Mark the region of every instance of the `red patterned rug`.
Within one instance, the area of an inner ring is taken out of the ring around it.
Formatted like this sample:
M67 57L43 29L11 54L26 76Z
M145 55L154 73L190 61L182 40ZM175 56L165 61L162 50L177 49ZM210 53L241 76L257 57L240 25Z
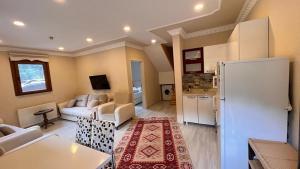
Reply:
M136 124L128 128L128 129L124 136L115 150L115 156L117 169L192 169L192 163L183 137L179 127L175 119L169 118L151 118L149 119L139 119Z

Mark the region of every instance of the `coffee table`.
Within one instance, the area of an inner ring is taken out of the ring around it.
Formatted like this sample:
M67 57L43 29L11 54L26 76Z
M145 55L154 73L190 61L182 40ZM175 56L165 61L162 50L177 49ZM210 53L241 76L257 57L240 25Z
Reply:
M47 117L47 113L54 111L54 109L44 109L46 110L41 110L33 114L37 116L42 115L43 117L43 125L42 123L41 127L44 127L46 130L49 124L55 124L53 122L49 122L48 118Z

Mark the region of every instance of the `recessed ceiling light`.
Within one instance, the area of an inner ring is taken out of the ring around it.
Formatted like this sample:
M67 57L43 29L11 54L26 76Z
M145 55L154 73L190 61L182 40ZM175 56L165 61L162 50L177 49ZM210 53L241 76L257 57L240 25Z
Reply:
M60 4L64 4L66 0L55 0L53 1Z
M65 48L61 46L57 48L59 49L57 50L63 51L64 49Z
M197 12L201 11L204 7L204 5L205 4L201 3L199 4L198 4L194 6L194 10Z
M89 43L92 43L93 41L93 39L88 37L87 39L86 37L86 41Z
M152 39L151 42L153 44L154 44L158 41L156 39Z
M131 30L130 26L124 26L123 30L126 32L130 32Z
M15 25L21 27L25 26L24 22L20 21L17 21L17 20L12 23Z

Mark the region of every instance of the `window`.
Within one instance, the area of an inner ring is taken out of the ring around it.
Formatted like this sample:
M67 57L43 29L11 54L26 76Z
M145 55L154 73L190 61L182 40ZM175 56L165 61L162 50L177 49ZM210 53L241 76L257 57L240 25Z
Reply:
M52 87L51 82L49 68L48 62L36 61L22 60L20 61L10 61L11 65L12 74L16 96L38 93L39 93L52 91Z

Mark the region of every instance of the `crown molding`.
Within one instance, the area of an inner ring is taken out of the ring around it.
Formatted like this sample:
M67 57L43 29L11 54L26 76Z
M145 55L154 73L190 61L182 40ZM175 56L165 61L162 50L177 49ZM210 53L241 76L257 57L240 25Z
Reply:
M90 49L85 50L78 52L74 52L73 55L74 57L87 55L96 53L104 51L113 49L123 47L129 47L139 50L143 50L143 47L130 42L124 41L120 42L118 42L111 44L103 46Z
M61 56L72 57L72 54L69 52L61 52L48 50L36 49L22 47L8 46L0 46L0 52L19 52L32 53L44 55L46 54L47 55Z
M175 36L179 35L183 37L184 38L185 38L187 34L183 28L180 27L178 28L167 31L171 36Z
M10 46L0 46L0 52L21 52L30 53L43 54L55 56L56 56L75 57L92 54L104 51L109 50L116 48L125 47L130 47L139 50L143 50L143 47L130 42L122 41L123 42L118 42L107 45L102 46L88 49L79 51L77 52L60 52L45 50L34 49L18 47Z
M89 49L77 52L74 52L73 55L74 57L87 55L96 53L104 51L109 50L116 48L125 47L125 42L119 42L115 43L108 45L103 46Z
M204 36L213 34L221 32L230 31L228 30L233 30L235 28L236 24L230 24L228 25L222 26L209 29L207 29L203 30L190 33L187 33L185 37L186 39L193 38L201 36Z
M128 47L129 47L139 50L144 50L144 47L140 46L130 42L125 42L125 46Z
M221 32L230 31L228 30L233 30L235 28L236 24L231 24L223 26L207 29L190 33L186 33L184 29L183 28L179 28L168 31L168 33L172 36L180 35L183 39L188 39L203 36L209 35Z
M255 6L258 1L259 0L246 0L246 1L243 6L237 19L236 22L237 23L241 22L246 21L247 18L252 10Z

